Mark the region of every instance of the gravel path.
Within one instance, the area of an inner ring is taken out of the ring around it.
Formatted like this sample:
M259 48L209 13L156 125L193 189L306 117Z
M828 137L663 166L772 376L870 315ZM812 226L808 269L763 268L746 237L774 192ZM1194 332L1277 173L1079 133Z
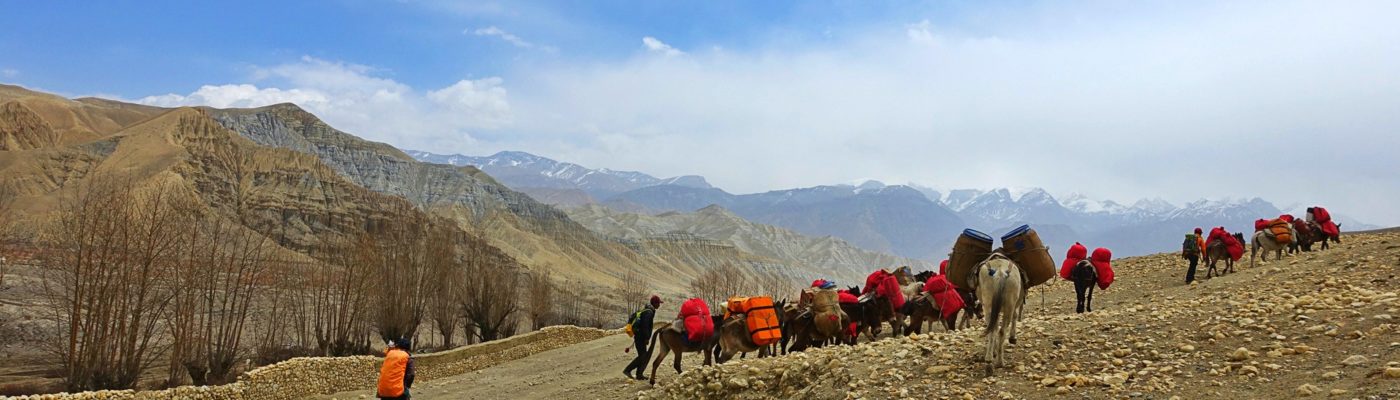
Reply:
M621 371L636 353L622 353L632 339L624 335L612 335L604 338L543 352L516 360L505 362L489 368L447 378L416 384L413 393L415 399L603 399L636 398L637 392L649 388L645 381L631 381L622 377ZM356 391L336 394L324 398L345 399L373 398L371 391ZM685 369L700 368L701 358L690 355L685 358ZM676 374L670 369L669 360L660 372L662 379L674 378Z

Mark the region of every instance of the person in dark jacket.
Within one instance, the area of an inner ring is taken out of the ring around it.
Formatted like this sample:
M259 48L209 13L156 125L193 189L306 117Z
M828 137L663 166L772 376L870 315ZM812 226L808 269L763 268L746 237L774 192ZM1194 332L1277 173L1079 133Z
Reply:
M653 295L648 305L638 312L632 314L629 319L634 333L634 346L637 350L636 357L627 366L624 370L624 376L638 380L644 380L648 378L644 376L645 367L650 355L648 345L652 331L654 314L662 302L659 296ZM636 374L631 373L635 370Z
M387 400L410 400L410 389L416 376L414 362L410 354L411 348L411 340L405 337L389 341L384 362L381 368L377 388L377 398Z

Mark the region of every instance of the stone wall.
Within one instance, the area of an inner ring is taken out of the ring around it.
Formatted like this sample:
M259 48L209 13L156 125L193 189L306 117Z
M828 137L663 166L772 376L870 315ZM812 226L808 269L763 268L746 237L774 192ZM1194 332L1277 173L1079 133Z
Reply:
M353 356L349 357L309 357L297 358L245 372L234 384L218 386L189 386L157 391L103 391L25 396L13 398L27 400L48 400L129 399L134 400L157 399L226 399L271 400L295 399L355 390L369 390L375 388L381 358L373 356ZM621 333L617 330L605 330L567 326L555 326L510 338L467 346L442 352L414 355L418 382L431 380L480 369L542 352Z

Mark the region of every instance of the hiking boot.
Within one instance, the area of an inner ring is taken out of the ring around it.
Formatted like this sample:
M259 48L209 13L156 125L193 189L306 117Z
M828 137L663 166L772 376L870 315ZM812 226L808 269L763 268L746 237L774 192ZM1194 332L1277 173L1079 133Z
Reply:
M647 377L639 373L639 374L634 377L635 380L639 380L639 381L648 379Z

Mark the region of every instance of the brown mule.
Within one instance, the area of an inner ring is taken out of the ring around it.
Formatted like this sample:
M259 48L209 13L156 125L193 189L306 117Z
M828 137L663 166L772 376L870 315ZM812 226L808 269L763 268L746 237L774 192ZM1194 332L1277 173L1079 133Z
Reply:
M654 332L650 349L654 352L658 350L657 345L659 341L661 347L653 363L649 383L654 386L658 367L666 358L669 353L675 353L674 368L678 374L682 372L681 365L682 354L688 352L702 352L705 358L703 365L708 366L712 365L712 352L710 351L717 343L718 335L712 335L710 339L698 344L691 343L685 338L683 333L670 329L673 323L668 322L660 325Z

